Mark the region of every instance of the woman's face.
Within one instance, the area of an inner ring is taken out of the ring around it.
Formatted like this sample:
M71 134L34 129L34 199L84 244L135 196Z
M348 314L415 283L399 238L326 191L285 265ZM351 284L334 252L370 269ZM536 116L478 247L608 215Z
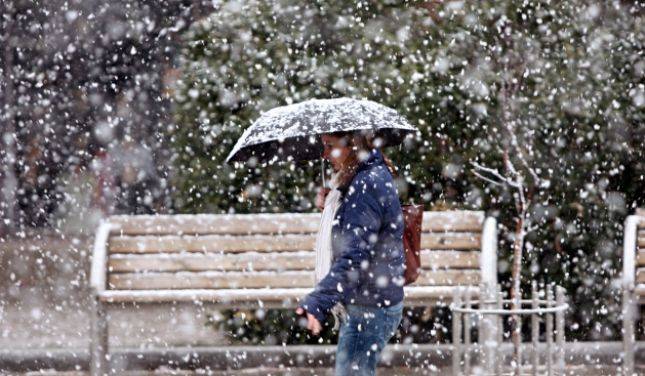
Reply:
M346 139L338 136L323 134L322 137L323 148L323 152L322 157L327 160L332 164L334 171L338 171L350 153L351 147L347 145Z

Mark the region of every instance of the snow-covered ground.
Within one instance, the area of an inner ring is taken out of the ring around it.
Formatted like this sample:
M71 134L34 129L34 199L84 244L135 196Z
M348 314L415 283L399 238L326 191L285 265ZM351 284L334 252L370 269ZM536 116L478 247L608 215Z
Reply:
M160 347L190 344L200 346L223 344L223 336L211 328L205 326L206 319L203 311L191 306L178 306L173 309L158 305L145 307L135 310L118 308L110 311L114 318L110 320L110 344L116 346L139 347ZM89 311L85 309L63 310L58 311L47 305L23 305L21 306L6 307L2 317L3 326L0 330L0 348L7 349L68 348L88 348L90 339L89 335L90 321Z
M37 235L28 240L16 240L0 243L0 260L2 264L11 266L11 272L0 276L0 349L89 348L90 315L86 275L89 269L89 254L86 250L90 247L92 238L65 238L49 235ZM209 312L190 305L179 305L175 307L160 305L143 305L134 310L126 307L115 307L109 311L113 317L110 321L110 344L114 346L156 347L191 344L196 345L222 345L223 337L210 327L204 326L207 320L205 316Z

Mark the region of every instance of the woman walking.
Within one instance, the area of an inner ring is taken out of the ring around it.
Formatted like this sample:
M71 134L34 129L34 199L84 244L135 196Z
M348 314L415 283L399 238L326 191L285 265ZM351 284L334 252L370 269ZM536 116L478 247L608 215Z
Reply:
M380 354L400 323L403 309L404 259L402 235L404 227L403 215L393 177L394 170L391 163L373 143L371 136L361 132L337 132L322 135L323 158L330 161L335 172L331 182L332 189L321 191L317 198L317 206L323 210L321 225L316 244L316 265L317 283L315 289L303 299L297 310L298 314L306 314L308 329L317 335L322 328L321 324L329 314L342 319L337 347L335 375L374 375Z

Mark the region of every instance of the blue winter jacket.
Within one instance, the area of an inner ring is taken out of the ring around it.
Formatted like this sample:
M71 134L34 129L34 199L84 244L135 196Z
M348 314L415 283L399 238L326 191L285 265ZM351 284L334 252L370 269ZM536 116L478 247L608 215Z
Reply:
M341 191L341 203L336 213L332 227L332 250L333 256L330 271L303 300L300 306L313 315L322 322L331 308L338 302L376 307L394 305L403 300L404 268L404 258L402 237L404 225L402 211L393 177L385 164L382 154L378 149L373 149L366 160L360 162L355 175L350 185Z

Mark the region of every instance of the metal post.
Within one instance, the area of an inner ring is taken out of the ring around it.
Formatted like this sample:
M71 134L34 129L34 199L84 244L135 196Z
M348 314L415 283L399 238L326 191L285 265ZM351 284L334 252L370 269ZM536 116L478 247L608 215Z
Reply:
M519 338L516 351L517 363L515 366L514 374L519 376L521 374L522 362L522 356L523 358L522 349L522 340L521 336L522 324L522 315L517 314L513 315L514 326L512 336L513 340L517 335ZM522 295L520 289L517 293L514 299L514 305L511 305L519 309L523 308L521 303Z
M546 352L547 374L549 376L553 375L552 365L553 366L552 356L553 342L553 313L546 313L546 345L547 349ZM547 308L553 306L553 293L550 285L545 286L547 303L546 306Z
M498 330L496 317L493 315L483 315L480 319L480 328L479 332L480 340L484 345L481 357L483 364L483 368L488 375L494 374L496 359L496 350L499 345L497 341L497 332ZM494 284L485 283L480 286L480 293L481 299L480 307L487 309L492 309L496 308L496 289Z
M497 321L497 333L498 345L497 350L496 373L498 376L502 375L502 370L504 363L504 355L502 350L503 340L503 320L501 315L498 315L496 319ZM496 289L497 307L499 309L503 309L503 296L500 285L497 285Z
M460 363L461 353L461 330L462 332L461 323L461 314L453 310L452 315L452 338L453 346L452 361L453 375L457 376L461 375ZM459 287L453 292L453 307L457 308L461 307L461 288Z
M558 311L556 314L556 365L558 373L563 373L565 366L564 352L565 332L565 315L564 311ZM556 305L559 307L565 304L565 289L560 286L556 286Z
M539 356L538 348L539 342L539 315L536 313L531 313L531 326L532 354L532 376L538 376ZM532 308L535 310L539 309L539 297L537 287L537 282L533 281L531 286L532 304Z
M91 335L90 352L90 375L95 376L102 376L108 374L109 363L108 358L108 328L105 305L100 301L97 295L93 291L91 299L92 299Z
M623 286L623 308L622 312L623 318L623 361L624 375L629 376L634 375L634 368L635 358L634 354L635 350L635 311L633 293L633 286Z
M464 374L469 375L471 371L471 332L471 313L464 313L463 318L464 326L463 331L464 329ZM465 308L470 310L471 306L471 290L467 288L465 296ZM482 298L480 295L480 299Z

